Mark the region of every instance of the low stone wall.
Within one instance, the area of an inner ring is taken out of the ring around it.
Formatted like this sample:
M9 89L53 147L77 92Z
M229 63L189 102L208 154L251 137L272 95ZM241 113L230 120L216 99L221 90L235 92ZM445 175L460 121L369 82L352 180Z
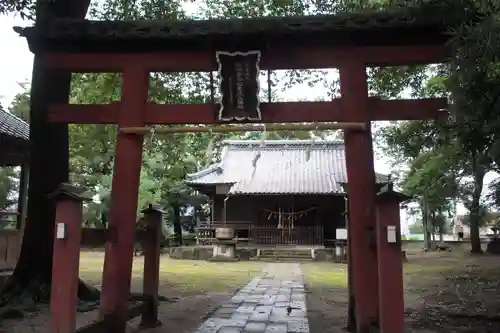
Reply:
M346 263L347 261L347 249L344 247L338 247L336 248L329 248L315 249L314 252L314 258L312 258L316 261L327 261L341 263Z
M0 269L6 269L11 268L15 266L18 260L20 253L22 243L23 235L23 230L2 230L0 233Z
M206 260L212 258L213 250L213 246L183 246L179 247L175 247L169 248L168 254L173 259L198 260ZM347 262L347 256L345 252L340 253L334 248L326 248L322 249L314 249L314 260L319 261ZM243 260L248 260L253 257L256 257L258 252L257 248L247 248L237 247L235 254L238 259Z
M17 262L21 249L23 234L23 230L0 230L0 269L3 267L13 267ZM205 260L212 257L212 246L182 246L169 248L170 257L177 259ZM103 249L105 242L105 229L82 228L82 240L81 244L82 248L90 248ZM342 262L346 259L346 254L340 254L333 248L315 249L315 260L320 261L327 261ZM257 248L245 247L236 247L236 256L242 260L246 260L257 255ZM447 245L454 251L461 252L466 252L470 251L470 244L468 240L463 241L449 241L443 242ZM423 249L424 245L423 241L405 240L402 243L402 248L407 251ZM486 250L489 240L482 240L483 250ZM144 238L143 232L138 232L137 238L140 239Z
M206 260L212 258L213 250L213 246L182 246L178 247L170 247L168 253L171 258L176 259L201 260ZM243 260L248 260L253 257L257 256L257 248L241 248L237 247L235 253L236 258Z
M461 252L466 252L470 251L470 240L465 240L463 241L444 241L443 243L448 246L454 251ZM402 243L402 248L407 251L412 250L420 250L424 248L424 242L416 240L403 240ZM481 241L483 250L486 250L487 245L490 239L482 239Z
M181 246L169 248L168 253L171 258L175 259L198 260L206 260L212 258L213 250L213 246ZM347 262L347 251L346 247L333 247L329 248L324 248L314 249L313 261L325 261L341 263ZM257 256L257 248L247 247L236 247L236 257L243 261ZM449 241L444 243L452 249L452 251L461 252L466 252L470 251L470 243L467 241ZM419 241L406 240L402 242L402 251L415 251L422 250L424 246L424 241ZM484 240L483 243L483 250L486 250L486 248L488 241Z
M24 230L4 229L0 231L0 270L4 268L13 267L16 265L20 254L24 232ZM94 248L99 249L103 249L105 244L106 238L105 229L87 228L82 228L82 236L81 245L82 249L90 249ZM141 233L138 237L144 237Z

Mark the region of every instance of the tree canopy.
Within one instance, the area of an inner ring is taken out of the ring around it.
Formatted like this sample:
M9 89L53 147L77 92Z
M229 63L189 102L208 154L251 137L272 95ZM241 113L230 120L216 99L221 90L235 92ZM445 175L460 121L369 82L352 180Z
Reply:
M29 15L28 13L33 11L33 9L35 1L33 0L0 0L0 14L18 13L25 17Z
M401 122L392 124L382 130L379 137L381 144L387 148L394 161L405 161L395 165L402 175L401 182L402 186L407 193L422 198L427 205L429 215L440 216L449 209L449 203L456 198L466 207L470 215L472 252L481 252L478 226L481 220L481 212L485 202L484 180L487 173L498 171L499 161L500 88L499 63L500 33L499 6L496 2L480 1L466 1L463 9L476 13L478 19L472 23L463 24L452 31L449 46L453 54L449 63L428 67L414 68L410 76L416 78L423 77L421 84L412 86L414 96L431 97L438 96L450 98L450 115L446 120L431 122ZM496 181L490 187L491 192L489 197L495 202L498 185Z
M498 171L500 157L499 122L500 92L498 60L500 44L499 4L493 1L457 0L460 5L452 7L474 13L477 19L450 31L451 39L449 45L452 56L448 63L428 66L413 65L409 66L370 68L367 73L371 92L384 98L394 98L409 94L413 97L447 97L450 101L450 117L440 121L394 122L376 132L376 141L395 163L393 169L403 191L418 198L418 205L425 203L426 217L421 219L431 224L449 217L455 199L461 202L469 210L472 230L473 250L477 251L480 207L485 205L500 206L500 182L495 181L485 188L484 178L487 173ZM366 8L375 9L397 5L425 5L432 0L362 0L288 1L252 0L191 2L187 12L185 3L177 0L166 1L146 0L109 0L104 2L92 2L88 15L95 19L109 20L124 19L152 19L217 18L329 14L339 11L352 11ZM259 138L257 134L242 134L212 135L200 133L159 137L146 141L140 193L141 202L157 201L170 211L182 212L185 206L198 205L200 198L182 183L183 176L211 162L222 139L230 137ZM72 125L70 129L70 162L72 181L95 191L102 201L89 205L86 210L86 220L89 225L101 225L110 188L114 154L115 126ZM210 99L208 73L154 73L151 77L151 99L163 103L196 103ZM71 98L73 103L106 103L120 99L120 76L111 74L76 74L72 80ZM312 86L326 85L332 95L338 94L338 81L325 84L323 71L288 71L279 75L272 73L274 88L280 80L284 90L299 82L307 82ZM28 0L0 2L0 13L17 12L26 13L33 9L33 2ZM25 114L30 95L26 92L17 96L11 109ZM312 133L284 132L271 134L271 138L298 138L310 137ZM273 100L283 98L277 91L272 91ZM313 133L322 136L326 133Z

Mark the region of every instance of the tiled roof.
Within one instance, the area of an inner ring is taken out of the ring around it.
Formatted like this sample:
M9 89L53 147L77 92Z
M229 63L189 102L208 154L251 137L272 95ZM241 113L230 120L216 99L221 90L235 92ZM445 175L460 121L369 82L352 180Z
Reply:
M4 134L12 137L19 138L25 140L29 140L29 124L20 118L4 110L0 104L0 134Z
M202 185L233 184L230 190L230 194L317 194L344 193L341 185L347 183L344 143L340 141L322 141L274 140L272 141L225 141L220 163L212 165L205 169L193 174L188 175L186 182L192 185ZM377 183L383 183L387 181L387 176L377 174ZM256 158L260 153L260 158Z

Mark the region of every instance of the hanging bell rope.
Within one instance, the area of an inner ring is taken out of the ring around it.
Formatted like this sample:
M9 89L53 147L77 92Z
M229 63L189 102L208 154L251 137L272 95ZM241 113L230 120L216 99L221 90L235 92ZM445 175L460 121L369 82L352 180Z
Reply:
M164 127L158 127L153 130L155 134L188 133L197 133L201 132L218 133L243 132L294 131L334 130L367 130L367 124L362 122L338 122L336 123L301 123L279 124L268 124L264 125L260 124L239 124L207 126L186 126ZM153 128L144 126L146 127L128 127L120 128L120 132L127 134L147 135L152 133Z

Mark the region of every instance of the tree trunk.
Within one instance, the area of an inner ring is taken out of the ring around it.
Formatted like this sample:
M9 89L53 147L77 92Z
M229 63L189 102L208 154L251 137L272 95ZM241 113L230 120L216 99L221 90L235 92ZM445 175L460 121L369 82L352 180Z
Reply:
M182 234L181 215L181 211L180 207L177 203L172 206L173 212L173 221L174 227L175 241L176 245L181 246L182 244L183 239Z
M348 297L348 317L346 331L351 333L355 333L357 330L357 326L355 312L355 301L354 294L350 290ZM349 286L349 290L353 289Z
M425 199L421 199L422 215L422 219L424 238L424 249L428 250L431 249L431 240L429 230L429 222L427 206Z
M483 184L484 180L485 172L483 167L480 166L475 168L474 179L474 188L472 196L472 200L470 208L470 231L471 253L475 253L478 254L483 253L481 243L479 232L480 216L480 199L483 188Z
M436 226L434 224L435 219L434 218L434 214L432 214L431 221L432 221L431 228L432 233L431 234L431 238L433 247L435 246L436 240Z
M19 259L13 274L1 290L1 304L6 305L10 302L21 297L29 296L35 301L48 301L50 296L52 272L52 261L55 215L55 204L48 197L58 186L62 182L67 182L69 174L68 143L68 126L64 124L52 124L47 122L47 110L51 103L68 103L70 84L70 74L42 69L40 65L40 57L35 55L31 94L30 127L30 168L28 192L29 196L26 222L23 241ZM97 289L89 287L82 282L79 289L79 295L85 299L94 299L98 293ZM5 308L0 311L0 317L4 312Z
M345 202L344 223L347 230L348 236L347 245L348 267L348 309L347 326L346 328L347 332L354 333L356 332L357 328L355 309L355 302L353 286L352 256L351 245L351 241L352 237L350 232L351 230L348 225L348 200L345 196Z
M54 102L67 103L69 90L70 74L51 73L38 67L39 58L35 57L31 97L30 157L31 163L28 192L29 196L27 220L19 260L13 274L12 279L18 289L30 289L33 298L47 300L49 296L52 270L52 257L55 214L54 202L47 197L56 189L60 182L68 182L68 127L64 124L49 124L46 120L47 105ZM44 88L50 75L51 89Z

